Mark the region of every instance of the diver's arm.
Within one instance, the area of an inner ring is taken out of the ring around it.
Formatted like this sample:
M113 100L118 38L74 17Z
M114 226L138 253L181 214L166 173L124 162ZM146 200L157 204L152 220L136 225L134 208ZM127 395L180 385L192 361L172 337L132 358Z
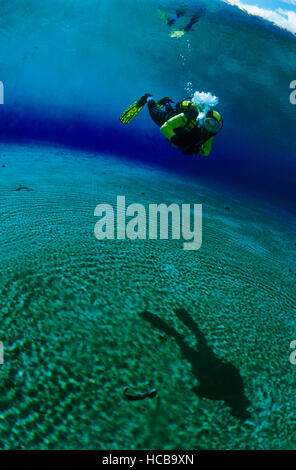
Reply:
M214 137L212 136L205 142L204 143L201 148L200 155L206 156L210 155L212 148L213 141Z
M175 116L174 116L163 124L160 129L160 130L166 138L170 141L176 135L175 130L176 129L184 126L187 124L188 120L184 113L181 113Z

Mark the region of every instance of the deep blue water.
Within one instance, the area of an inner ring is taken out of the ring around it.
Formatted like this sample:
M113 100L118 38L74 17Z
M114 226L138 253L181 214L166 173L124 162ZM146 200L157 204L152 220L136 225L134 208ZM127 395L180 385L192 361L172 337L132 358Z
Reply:
M283 29L273 23L221 1L202 1L172 2L162 1L96 0L72 1L13 0L1 3L1 37L0 50L1 78L5 91L5 103L1 108L0 139L9 141L42 140L129 157L136 161L141 160L198 178L202 177L262 193L264 197L292 209L295 201L295 141L296 107L289 102L290 82L296 79L295 70L296 56L293 26L295 7L292 2L265 0L259 5L262 10L289 18L282 10L290 12L290 26ZM168 95L177 101L188 94L185 89L189 82L192 90L211 91L220 98L219 109L225 120L224 130L216 137L211 157L206 159L184 156L167 144L145 109L127 126L122 126L118 119L122 111L145 92L150 92L157 98ZM161 7L171 14L180 6L186 10L185 22L196 12L201 13L201 19L189 33L178 39L169 37L170 29L157 10ZM237 2L242 7L247 2Z

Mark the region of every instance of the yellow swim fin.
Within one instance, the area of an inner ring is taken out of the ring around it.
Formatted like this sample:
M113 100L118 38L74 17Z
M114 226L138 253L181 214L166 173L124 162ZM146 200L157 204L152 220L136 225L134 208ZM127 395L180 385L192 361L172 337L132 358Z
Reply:
M138 101L137 101L126 109L119 119L120 119L121 123L126 124L130 122L141 110L144 107L138 105Z
M170 32L170 37L173 38L179 38L181 37L186 33L182 30L178 31L176 30Z

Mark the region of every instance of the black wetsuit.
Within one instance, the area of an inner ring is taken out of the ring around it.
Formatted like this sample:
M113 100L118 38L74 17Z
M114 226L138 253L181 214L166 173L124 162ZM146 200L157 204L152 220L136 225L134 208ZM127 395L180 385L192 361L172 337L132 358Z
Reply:
M204 142L209 139L212 135L200 127L196 126L196 127L188 132L182 127L175 129L175 133L177 137L174 140L174 144L178 146L183 153L188 154L198 154ZM181 112L177 105L175 109L172 105L168 103L162 108L158 108L156 102L151 99L147 103L150 115L153 121L160 127L168 120L174 116L178 115ZM186 112L183 114L187 114Z

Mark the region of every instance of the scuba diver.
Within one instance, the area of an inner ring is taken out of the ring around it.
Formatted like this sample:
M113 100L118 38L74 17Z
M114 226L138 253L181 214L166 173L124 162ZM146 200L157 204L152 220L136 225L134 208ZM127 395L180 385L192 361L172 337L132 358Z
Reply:
M119 119L123 123L127 123L147 104L151 118L160 128L160 130L172 146L176 147L185 154L190 154L207 156L210 155L214 138L223 126L223 120L220 114L216 110L208 109L201 104L197 104L190 98L185 99L172 106L173 101L169 97L165 97L156 102L151 94L145 94L135 103L126 110Z
M182 37L184 34L189 32L192 28L199 20L201 18L201 14L195 13L196 14L192 15L189 21L183 28L174 30L170 31L170 35L173 39L174 37L178 38ZM158 10L161 16L166 22L169 27L173 27L175 24L179 19L180 18L185 17L186 13L185 10L176 10L173 16L170 16L165 10L159 9Z

